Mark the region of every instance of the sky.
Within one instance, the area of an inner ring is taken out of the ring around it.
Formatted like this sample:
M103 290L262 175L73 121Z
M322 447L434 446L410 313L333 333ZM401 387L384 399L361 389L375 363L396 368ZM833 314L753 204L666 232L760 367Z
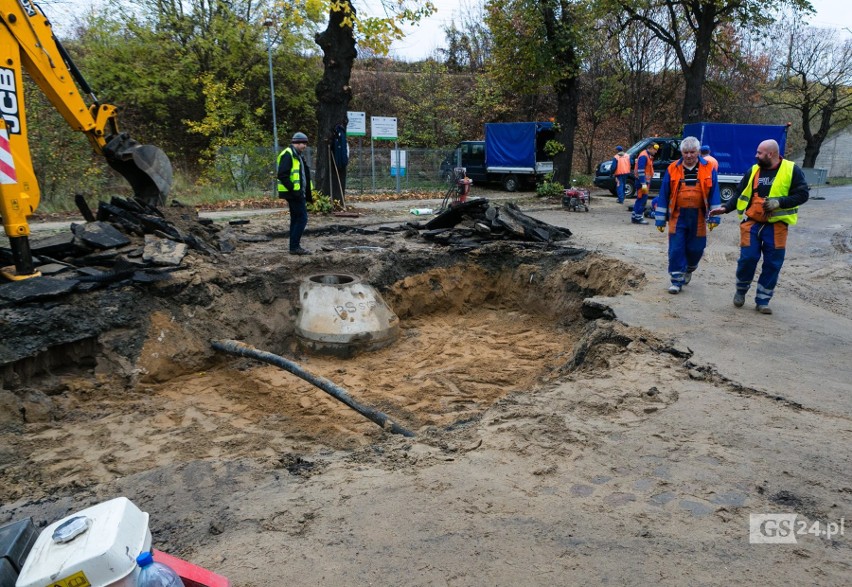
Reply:
M410 28L410 34L405 40L395 43L391 50L394 55L409 61L425 58L433 55L436 48L444 46L445 36L442 28L456 20L458 29L462 27L458 21L460 6L459 0L432 0L438 8L438 12L415 28ZM849 7L850 0L809 0L818 13L809 20L809 24L822 28L847 29L846 33L852 36L852 11ZM480 5L481 0L460 0L469 7Z
M435 55L436 49L444 47L445 36L442 28L455 22L457 28L461 28L460 18L464 10L477 10L483 0L432 0L438 10L433 16L413 27L406 28L407 36L404 40L394 43L391 49L392 56L409 61L414 61ZM834 28L852 36L852 10L848 9L849 0L810 0L817 12L808 22L813 26L824 28ZM101 4L101 0L43 0L40 5L55 24L61 38L61 25L74 21L74 16L92 6ZM364 0L368 3L375 0Z

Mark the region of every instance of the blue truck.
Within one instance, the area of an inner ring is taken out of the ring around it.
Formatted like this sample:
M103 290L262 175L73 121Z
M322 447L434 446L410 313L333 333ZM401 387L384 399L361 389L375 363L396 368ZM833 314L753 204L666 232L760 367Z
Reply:
M758 144L764 140L775 139L778 143L783 157L786 146L788 125L764 125L700 122L685 125L682 136L695 136L701 144L710 146L712 155L716 158L719 164L718 175L722 200L726 202L733 197L738 183L755 162L755 154ZM649 137L641 140L627 150L633 165L638 154L650 144L656 143L661 147L654 161L654 176L650 186L651 190L658 190L661 179L670 163L680 157L679 146L681 137ZM598 164L594 181L595 186L608 190L615 196L615 182L612 172L611 159ZM632 181L628 181L626 197L634 197L634 186Z
M547 174L553 172L553 157L545 153L544 145L556 137L552 122L515 122L513 123L485 123L485 141L462 141L453 153L448 155L441 164L441 176L448 182L454 180L454 168L465 167L467 176L474 181L474 185L488 183L499 183L506 191L513 192L523 187L533 186Z

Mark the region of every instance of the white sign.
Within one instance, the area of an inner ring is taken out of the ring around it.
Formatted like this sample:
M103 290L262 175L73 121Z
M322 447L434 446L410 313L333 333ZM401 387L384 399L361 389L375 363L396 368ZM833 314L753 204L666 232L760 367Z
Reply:
M346 132L348 136L366 136L366 117L365 112L356 112L348 111L347 114L348 122Z
M377 140L397 140L397 117L383 117L371 116L371 138Z
M390 162L391 168L406 168L406 164L407 158L406 156L407 152L403 150L398 150L392 149L390 152ZM399 165L397 165L397 152L399 155Z

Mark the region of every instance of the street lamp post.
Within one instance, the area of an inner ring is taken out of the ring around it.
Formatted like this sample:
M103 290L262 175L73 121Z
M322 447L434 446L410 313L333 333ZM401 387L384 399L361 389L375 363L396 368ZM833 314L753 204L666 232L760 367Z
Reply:
M273 158L277 158L279 151L279 147L277 129L275 98L273 73L272 48L270 36L271 28L274 24L272 20L268 19L263 22L263 26L266 27L266 36L268 53L269 75L271 98L274 147L274 153Z

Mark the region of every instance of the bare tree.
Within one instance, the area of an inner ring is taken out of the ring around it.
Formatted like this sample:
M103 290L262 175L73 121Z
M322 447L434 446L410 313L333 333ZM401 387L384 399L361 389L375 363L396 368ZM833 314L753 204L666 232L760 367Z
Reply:
M830 133L848 126L852 120L852 46L852 39L839 40L836 31L803 26L788 26L778 27L776 37L784 40L785 46L775 53L781 56L777 68L778 74L772 82L766 100L768 104L787 108L798 113L801 117L805 149L803 167L813 168L823 143Z
M623 10L633 19L644 24L654 36L674 50L684 79L684 97L681 116L683 124L702 120L704 112L703 90L712 51L717 42L717 29L726 24L734 24L754 28L759 28L773 23L772 13L783 7L790 7L805 12L811 12L812 8L808 0L601 0L605 4L612 2L617 7Z
M455 22L443 28L448 48L437 50L443 57L448 68L452 71L468 71L472 73L484 70L491 53L492 42L492 35L485 22L486 14L483 5L471 6L470 2L463 0L458 7L458 19L460 23L459 29Z

